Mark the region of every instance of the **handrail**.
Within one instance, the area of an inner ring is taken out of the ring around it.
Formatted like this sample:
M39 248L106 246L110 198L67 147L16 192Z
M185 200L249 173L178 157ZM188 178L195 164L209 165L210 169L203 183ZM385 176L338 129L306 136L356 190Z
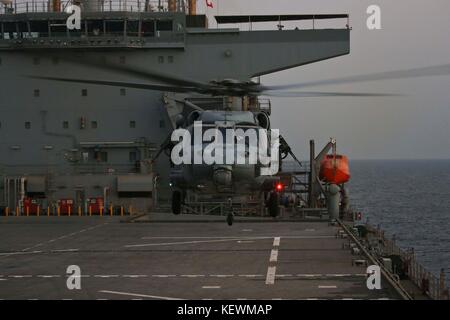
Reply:
M100 12L169 12L169 7L168 0L104 0L100 8ZM62 0L60 3L60 8L53 9L52 1L38 0L14 0L10 5L0 5L0 14L40 13L57 12L65 11L68 5L72 4L73 0ZM186 1L180 1L177 7L177 12L187 12L188 10Z

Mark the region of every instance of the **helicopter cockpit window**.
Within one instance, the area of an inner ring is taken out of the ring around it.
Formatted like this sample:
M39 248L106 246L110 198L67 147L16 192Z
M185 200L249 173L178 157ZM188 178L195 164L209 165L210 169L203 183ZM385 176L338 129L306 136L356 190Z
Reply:
M214 124L219 121L232 122L236 124L242 123L251 124L256 124L256 122L253 113L249 112L210 112L206 111L202 113L200 120L204 123Z

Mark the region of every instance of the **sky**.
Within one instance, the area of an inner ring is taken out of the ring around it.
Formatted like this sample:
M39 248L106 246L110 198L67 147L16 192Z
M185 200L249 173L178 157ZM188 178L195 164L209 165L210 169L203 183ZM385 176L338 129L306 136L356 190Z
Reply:
M309 139L316 139L317 149L332 137L337 138L338 152L347 155L352 159L450 159L450 75L414 79L382 81L311 88L317 90L351 92L376 92L402 94L396 97L346 98L272 98L272 127L278 128L300 158L307 159L309 152ZM212 0L215 8L206 10L203 0L199 0L199 11L209 13L211 23L215 14L269 14L350 13L351 35L351 53L345 56L262 77L262 83L268 85L285 84L386 71L399 70L437 65L450 64L450 0L244 0ZM369 16L366 12L368 7L374 4L381 8L381 30L368 30L366 23ZM272 29L276 25L265 25L261 28ZM284 24L289 28L295 25ZM243 31L248 27L241 25Z

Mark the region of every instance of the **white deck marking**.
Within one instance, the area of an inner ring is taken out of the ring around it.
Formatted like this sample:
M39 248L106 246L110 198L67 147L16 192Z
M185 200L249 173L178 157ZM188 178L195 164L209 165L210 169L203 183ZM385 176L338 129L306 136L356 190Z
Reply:
M275 237L274 240L273 245L274 247L278 247L280 246L280 242L281 238L279 237Z
M31 254L42 253L42 251L35 251L27 252L20 251L16 252L2 253L0 253L0 257L4 257L14 255L22 255Z
M163 278L176 277L176 275L152 275L152 277Z
M191 241L176 242L156 243L140 244L130 245L126 245L123 247L130 248L138 247L159 246L176 245L191 244L208 243L212 243L225 242L242 240L242 238L228 238L226 239L207 240ZM266 239L268 238L253 238L251 239L256 240Z
M270 260L268 261L273 262L277 262L278 258L278 250L276 249L272 249L270 257Z
M202 289L221 289L221 286L202 286Z
M136 278L149 277L146 275L124 275L121 277L130 278Z
M266 285L273 285L275 281L276 269L276 267L274 266L270 266L268 269L266 279Z
M210 275L210 277L225 278L230 277L234 277L234 275Z
M327 286L319 285L318 288L321 289L336 289L337 287L338 286L332 285Z
M58 278L62 276L59 275L37 275L38 278Z
M106 290L102 290L98 292L109 294L112 294L119 295L137 297L146 298L162 300L182 300L184 299L169 297L160 296L141 294L124 292L112 291Z
M205 275L180 275L180 277L194 278L201 277L205 277Z
M51 252L75 252L80 250L78 249L54 249L56 250L51 250Z

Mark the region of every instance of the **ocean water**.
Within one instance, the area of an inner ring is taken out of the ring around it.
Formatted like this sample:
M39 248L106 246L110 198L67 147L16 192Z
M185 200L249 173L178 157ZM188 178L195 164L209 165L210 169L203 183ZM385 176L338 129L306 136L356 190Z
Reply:
M389 236L395 235L398 244L403 248L414 248L418 259L427 269L437 275L443 267L446 273L448 284L450 279L450 160L410 160L382 161L369 160L365 161L351 161L350 166L352 177L348 185L352 207L363 212L363 221L369 218L369 223L375 225L380 224Z

